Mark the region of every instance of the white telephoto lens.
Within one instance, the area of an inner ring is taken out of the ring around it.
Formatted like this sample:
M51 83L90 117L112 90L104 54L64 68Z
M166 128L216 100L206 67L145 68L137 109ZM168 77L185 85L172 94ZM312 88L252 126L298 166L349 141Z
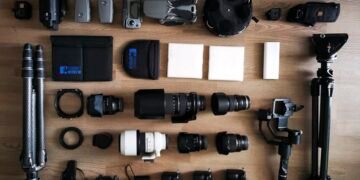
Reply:
M156 149L155 144L154 133L152 132L146 132L145 135L145 152L148 153L153 153L155 150Z
M121 154L127 156L137 156L137 130L127 130L122 132L119 141L120 139L120 146Z
M161 151L166 149L167 147L167 135L159 132L141 132L137 130L126 130L121 133L119 138L120 150L121 154L125 156L134 156L143 155L142 159L145 160L153 160L157 157L160 157L160 153Z
M160 155L160 152L163 150L167 149L167 136L164 134L158 132L154 132L155 146L155 152L157 157L161 156Z

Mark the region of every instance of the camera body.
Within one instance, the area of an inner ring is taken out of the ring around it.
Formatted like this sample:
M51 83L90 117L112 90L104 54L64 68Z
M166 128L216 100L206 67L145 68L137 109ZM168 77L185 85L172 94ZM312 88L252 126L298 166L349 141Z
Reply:
M53 30L58 30L58 26L61 22L67 11L67 0L39 0L39 14L40 22L46 27Z
M133 29L137 29L141 27L142 19L142 5L141 0L123 0L123 26L124 28Z

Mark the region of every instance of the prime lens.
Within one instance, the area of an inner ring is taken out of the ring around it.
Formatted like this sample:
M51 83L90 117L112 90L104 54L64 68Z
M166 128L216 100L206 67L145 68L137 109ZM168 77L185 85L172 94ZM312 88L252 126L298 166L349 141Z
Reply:
M94 94L96 95L92 95L87 98L87 110L88 114L94 117L101 117L104 115L112 115L118 112L122 112L124 108L124 103L122 98L120 98L113 96L105 96L101 94Z
M237 111L246 110L250 108L250 100L249 96L240 95L236 95L228 96L226 94L222 93L214 93L211 98L211 104L212 110L215 115L224 115L228 112Z
M193 180L213 180L213 177L211 171L195 171L193 174Z
M247 136L243 136L239 134L229 134L226 132L221 132L216 135L216 147L219 154L227 155L230 153L235 152L239 152L243 150L247 150L249 145Z
M202 150L206 150L208 145L208 142L206 137L202 135L196 134L191 134L184 132L180 132L177 138L177 143L178 151L181 153L187 153L194 152Z
M181 178L181 174L178 172L163 172L161 176L161 180L180 180Z
M228 180L246 180L246 172L244 170L240 169L227 169L225 173L225 179Z

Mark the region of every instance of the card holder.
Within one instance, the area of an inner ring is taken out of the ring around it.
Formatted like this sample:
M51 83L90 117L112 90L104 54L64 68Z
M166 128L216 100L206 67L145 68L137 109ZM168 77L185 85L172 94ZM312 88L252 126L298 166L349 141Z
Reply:
M52 48L52 68L53 70L52 77L54 81L112 81L112 71L113 65L112 61L113 53L112 54L113 48L113 38L110 36L51 36Z

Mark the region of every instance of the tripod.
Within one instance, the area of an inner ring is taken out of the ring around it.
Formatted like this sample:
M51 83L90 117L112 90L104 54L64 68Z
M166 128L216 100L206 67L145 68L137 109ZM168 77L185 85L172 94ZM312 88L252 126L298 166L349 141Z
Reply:
M23 148L22 153L20 158L23 170L26 172L26 180L40 180L38 172L45 167L46 159L45 141L44 122L44 79L45 77L44 68L43 49L41 45L36 46L35 61L33 61L33 49L31 44L25 44L23 52L22 77L23 77Z
M346 42L348 38L348 34L315 34L312 39L315 45L318 61L321 65L317 72L317 77L311 81L312 110L312 156L311 179L314 180L330 180L331 178L328 174L329 148L331 117L331 103L333 95L334 87L333 71L330 67L330 63L333 63L337 58L337 52ZM318 149L321 148L320 171L319 175L319 158Z

